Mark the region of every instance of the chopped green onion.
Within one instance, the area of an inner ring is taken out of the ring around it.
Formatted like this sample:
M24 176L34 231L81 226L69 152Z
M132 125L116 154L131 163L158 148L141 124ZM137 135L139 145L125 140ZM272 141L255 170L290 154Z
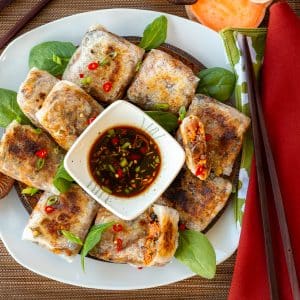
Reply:
M135 168L135 172L139 172L140 170L140 166L138 166Z
M131 167L133 163L133 161L130 161L129 165L127 166L130 167Z
M73 243L77 244L82 246L83 244L82 240L77 236L71 232L66 230L61 230L61 232L65 238L72 242Z
M36 166L37 170L38 170L42 169L45 163L45 159L43 158L38 158L38 160L36 162Z
M185 106L181 106L178 113L179 113L179 120L181 121L185 118L187 111L186 113L186 109Z
M53 151L55 154L59 154L59 148L57 147L55 147Z
M157 156L156 155L155 162L157 163L161 162L160 161L159 157Z
M142 64L142 62L140 59L137 63L135 70L137 72L138 72Z
M35 128L34 131L36 134L41 134L42 133L42 129L40 128Z
M112 192L109 188L105 186L101 186L102 190L107 193L110 194L112 194Z
M120 166L122 167L126 167L128 164L128 162L126 158L122 158L120 162Z
M50 206L58 203L59 201L59 200L58 196L53 195L53 196L48 197L47 202L47 206Z
M124 191L127 195L128 194L130 193L130 190L127 188L125 188Z
M39 190L39 189L32 187L26 187L28 188L24 188L21 193L24 194L26 194L32 196L36 194Z
M110 164L108 166L111 172L115 173L115 171L114 167Z
M169 104L167 103L158 103L154 105L153 108L153 109L158 110L168 110L169 108Z
M88 76L82 79L81 80L81 84L83 85L87 85L91 83L92 82L92 78Z
M114 129L110 129L109 131L108 129L108 136L111 137L115 135L115 130Z
M130 145L131 147L131 143L130 142L126 142L120 147L123 149L125 149L129 147Z
M108 57L104 57L100 62L100 64L99 62L100 66L104 66L109 63Z

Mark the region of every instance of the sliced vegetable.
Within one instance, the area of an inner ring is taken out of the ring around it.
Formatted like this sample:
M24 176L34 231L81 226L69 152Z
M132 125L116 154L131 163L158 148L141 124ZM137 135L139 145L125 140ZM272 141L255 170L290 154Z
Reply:
M163 16L161 16L157 18L145 28L142 39L139 45L139 46L147 51L158 47L163 43L165 42L167 35L167 29L168 21L166 17L162 15Z
M53 183L54 185L58 190L59 191L63 193L67 191L71 186L74 181L72 177L69 175L65 169L62 161L60 165L57 170L56 174L53 180Z
M66 230L61 230L61 232L65 238L69 240L71 242L82 246L83 244L82 240L77 236L71 232Z
M43 158L38 158L36 162L36 166L37 170L41 170L43 167L45 163L45 159Z
M28 188L24 188L21 192L22 194L26 194L32 196L36 194L38 191L39 193L39 189L32 187L26 187Z
M171 132L175 130L178 126L177 116L169 112L157 111L146 111L144 112L148 115L164 128L166 131Z
M185 106L181 106L178 112L179 116L178 120L181 121L185 118L187 111L186 113L186 109Z
M47 205L50 206L57 204L59 201L59 200L58 196L54 195L49 197L48 197L47 201Z
M81 261L82 269L85 270L85 268L84 259L90 250L91 250L100 242L101 238L103 232L114 224L114 222L108 222L110 223L101 224L92 226L85 240L81 253Z
M0 88L0 127L6 128L11 122L15 120L22 124L32 124L29 120L23 113L19 107L16 99L17 95L17 93L13 91L5 89Z
M155 110L168 110L169 108L169 104L167 103L158 103L154 105L153 108Z
M35 67L47 71L55 76L62 75L71 57L77 48L71 43L69 42L52 41L48 41L50 42L45 42L37 45L32 48L29 55L29 68Z
M236 80L235 75L231 72L222 68L216 67L214 68L205 69L199 72L198 76L200 80L197 90L197 92L210 96L220 101L225 101L229 99L232 94L234 90Z
M191 230L185 230L179 232L179 244L175 254L175 257L181 262L189 267L192 271L201 276L208 279L212 279L214 277L216 270L216 255L214 249L209 241L205 235L199 232Z
M271 3L271 1L264 3L260 4L254 3L248 0L199 0L194 4L187 7L187 12L190 18L194 19L216 31L220 31L222 29L227 27L240 28L257 28L264 18L267 6Z

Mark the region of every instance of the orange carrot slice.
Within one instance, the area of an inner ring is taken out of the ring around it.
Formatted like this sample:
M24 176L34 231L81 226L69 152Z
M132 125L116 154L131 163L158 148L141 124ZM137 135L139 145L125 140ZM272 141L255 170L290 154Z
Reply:
M187 7L188 16L193 15L199 22L211 28L216 31L220 30L227 27L234 27L249 28L258 27L262 21L264 17L267 7L271 2L260 4L254 3L249 0L199 0L194 4Z

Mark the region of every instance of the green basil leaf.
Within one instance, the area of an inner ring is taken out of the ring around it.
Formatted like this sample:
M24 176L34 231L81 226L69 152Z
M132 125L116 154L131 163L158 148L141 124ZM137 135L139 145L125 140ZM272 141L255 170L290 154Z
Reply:
M32 196L36 194L38 191L39 193L39 189L32 187L26 187L28 188L24 188L21 192L22 194L26 194Z
M71 186L74 181L72 177L69 175L65 169L62 161L59 167L58 168L54 178L53 181L54 186L62 193L66 192Z
M76 48L72 43L68 42L52 41L48 41L50 42L45 42L37 45L32 48L30 52L29 59L29 68L35 67L47 71L55 76L62 75L69 61L76 49Z
M139 46L147 51L158 47L163 43L165 42L167 35L167 29L168 21L166 17L165 16L161 16L157 18L145 28L142 39L139 45Z
M179 120L181 121L185 118L187 111L186 113L186 109L185 106L181 106L178 112L179 116Z
M225 101L229 99L233 92L235 85L236 79L235 75L231 72L223 68L215 67L216 68L205 69L199 72L198 76L200 80L197 90L197 92L210 96L220 101Z
M77 236L71 232L66 230L61 230L61 232L65 238L74 243L82 246L83 244L82 240Z
M180 231L179 238L179 244L175 254L175 257L181 262L189 267L192 271L201 276L208 279L212 279L215 275L216 269L216 257L214 249L209 241L205 235L199 232L191 230Z
M91 250L100 242L102 234L105 230L112 226L115 222L108 222L110 223L100 224L92 226L85 240L81 253L81 261L82 269L85 270L84 259L85 257L88 253Z
M24 115L19 106L16 99L17 99L17 93L13 91L5 89L0 88L0 127L6 128L11 122L15 120L20 123L23 124L31 124L31 123L28 118Z
M144 112L148 115L164 128L166 131L171 132L175 130L178 126L178 121L176 115L173 114L169 112L157 111L146 111Z

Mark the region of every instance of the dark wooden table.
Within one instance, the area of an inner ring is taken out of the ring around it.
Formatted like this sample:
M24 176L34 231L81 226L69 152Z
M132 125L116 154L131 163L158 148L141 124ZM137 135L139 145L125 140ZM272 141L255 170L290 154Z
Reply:
M196 276L181 282L161 287L136 291L116 291L96 290L81 288L60 283L37 275L17 264L8 253L0 240L0 299L76 299L168 299L226 299L230 285L235 259L235 255L222 264L218 266L216 277L212 280L206 280ZM81 12L105 8L122 7L146 9L161 11L185 17L187 16L183 7L169 4L166 0L152 0L146 1L132 0L115 0L111 1L97 0L53 0L33 21L29 23L21 33L23 33L38 26L65 16ZM0 36L10 29L20 17L30 9L38 0L15 0L12 4L0 12ZM288 1L295 11L300 15L300 0ZM20 50L20 59L22 54Z

